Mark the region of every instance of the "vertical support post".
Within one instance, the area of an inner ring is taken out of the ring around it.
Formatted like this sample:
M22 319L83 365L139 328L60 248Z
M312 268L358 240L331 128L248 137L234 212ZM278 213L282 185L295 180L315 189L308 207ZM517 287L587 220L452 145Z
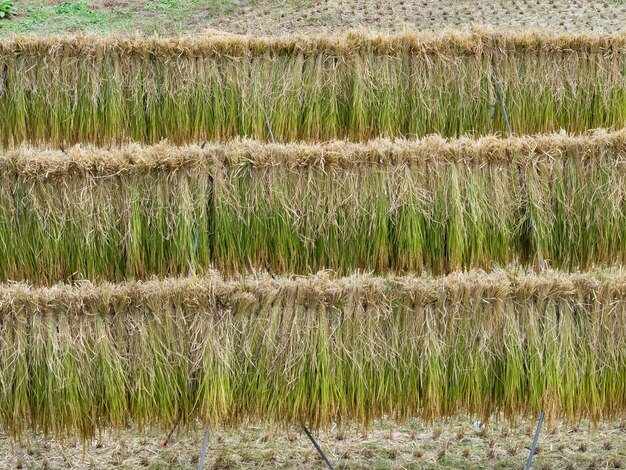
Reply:
M275 143L275 139L273 133L267 114L265 110L265 108L263 108L263 112L266 123L272 143Z
M204 464L205 462L208 445L209 439L209 429L208 426L205 432L203 445L197 469L200 470L204 470Z
M513 135L512 129L503 96L495 66L492 62L492 78L497 98L502 110L504 116L507 129L509 136ZM530 218L530 222L532 231L535 238L538 259L540 266L541 272L545 271L545 261L544 259L536 237L536 226L534 218L531 213ZM527 188L524 176L521 171L519 171L520 181L523 189L527 194Z
M531 447L529 456L527 462L525 466L525 470L530 470L531 468L532 461L536 448L540 432L544 418L544 412L542 409L539 420L534 437L534 439Z
M316 449L330 470L334 470L334 468L329 460L326 456L321 448L315 440L309 431L306 426L303 426L304 431L309 439Z
M506 108L503 98L502 93L498 79L496 73L496 69L492 64L492 78L496 92L497 97L503 112L508 133L511 135L513 134L512 129Z

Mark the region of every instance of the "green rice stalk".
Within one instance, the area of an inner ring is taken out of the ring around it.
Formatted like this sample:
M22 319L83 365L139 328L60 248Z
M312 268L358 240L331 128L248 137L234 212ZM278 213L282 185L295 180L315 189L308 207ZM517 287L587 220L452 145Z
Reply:
M156 426L167 428L179 420L182 426L193 426L197 419L216 427L252 422L286 425L306 423L315 429L337 423L368 423L383 415L400 421L412 417L431 420L464 412L485 419L494 414L513 419L546 410L549 418L569 421L617 419L626 413L626 275L618 270L568 274L549 270L540 275L513 270L488 273L473 271L441 277L376 277L369 275L334 277L325 272L303 277L274 277L267 275L228 280L213 271L205 276L112 284L84 283L37 288L19 283L0 284L0 421L3 432L19 437L31 429L61 437L75 432L87 439L103 429L125 427L131 422L139 429Z
M62 152L27 146L0 154L0 279L49 284L62 280L105 279L115 281L187 274L191 266L198 275L214 267L229 275L261 269L274 273L310 273L327 268L348 275L358 269L380 273L424 272L439 273L476 268L490 270L509 264L532 265L540 252L550 266L566 270L626 262L626 132L612 132L598 131L580 136L552 135L507 138L453 139L430 137L416 141L377 140L362 145L340 141L316 145L296 144L278 145L247 141L179 147L164 143L154 146L128 145L109 149L75 146Z
M85 142L104 144L134 141L154 144L165 138L179 144L209 140L225 140L239 136L269 140L265 113L278 141L315 141L341 138L362 141L375 137L415 137L433 133L449 136L506 132L503 116L494 96L492 73L496 70L515 133L546 133L563 129L574 134L601 127L616 129L626 126L626 34L580 35L476 31L465 33L448 32L438 35L410 32L387 36L351 32L339 37L305 37L259 38L239 36L161 38L73 36L57 37L14 37L0 43L0 70L7 66L7 76L0 95L0 147L15 146L22 142L66 144Z

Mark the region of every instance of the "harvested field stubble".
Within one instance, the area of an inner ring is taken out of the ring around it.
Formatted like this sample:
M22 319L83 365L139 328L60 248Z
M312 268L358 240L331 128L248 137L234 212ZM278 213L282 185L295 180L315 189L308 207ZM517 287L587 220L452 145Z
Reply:
M358 269L386 272L446 272L477 267L489 269L512 263L535 265L539 249L550 265L567 270L626 262L626 130L613 133L599 132L581 136L551 135L503 139L487 137L476 140L430 137L417 141L374 141L364 144L338 142L316 145L297 144L277 145L248 141L180 147L163 144L147 147L132 145L111 149L76 147L61 152L24 147L0 155L0 278L48 284L63 280L88 278L113 280L187 274L190 262L199 274L214 266L226 274L261 268L274 273L309 273L328 268L347 275Z
M620 128L626 125L626 35L548 35L536 33L512 34L477 31L468 34L446 33L439 35L408 33L392 36L370 36L354 33L341 37L291 37L262 39L236 36L163 39L72 37L47 38L17 37L0 43L0 70L6 71L0 90L0 146L11 146L25 141L63 143L89 142L100 144L133 140L151 144L167 138L176 143L227 139L237 136L268 139L265 112L278 141L343 139L364 140L374 137L411 137L434 133L455 137L466 133L487 134L506 130L494 89L494 76L499 81L516 134L558 131L581 132L595 128Z
M498 271L490 274L472 272L440 278L355 276L335 279L324 273L308 277L272 278L268 276L226 281L216 273L200 278L156 280L141 283L60 285L50 288L34 288L21 284L0 285L0 423L7 434L19 435L32 427L58 436L75 431L88 438L100 428L124 426L130 420L140 428L150 425L169 426L181 416L183 425L200 418L214 426L236 424L246 420L292 424L306 422L315 427L356 420L364 425L380 415L399 420L412 416L430 419L466 411L484 418L494 412L510 417L533 414L544 408L550 417L561 417L573 423L584 416L595 420L622 417L626 408L626 276L620 271L568 274L549 271L542 275Z

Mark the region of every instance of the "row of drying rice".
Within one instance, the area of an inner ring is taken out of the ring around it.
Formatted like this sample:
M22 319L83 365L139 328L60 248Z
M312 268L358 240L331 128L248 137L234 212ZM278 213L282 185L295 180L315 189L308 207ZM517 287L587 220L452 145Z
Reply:
M379 416L434 418L464 412L485 416L548 413L568 420L613 418L626 412L626 289L621 268L626 255L626 35L581 36L476 32L467 34L272 38L264 39L229 37L158 39L76 37L11 39L0 46L0 424L16 436L33 427L59 435L78 432L86 438L106 427L186 424L199 418L214 425L232 425L250 420L321 425L354 420L364 424Z

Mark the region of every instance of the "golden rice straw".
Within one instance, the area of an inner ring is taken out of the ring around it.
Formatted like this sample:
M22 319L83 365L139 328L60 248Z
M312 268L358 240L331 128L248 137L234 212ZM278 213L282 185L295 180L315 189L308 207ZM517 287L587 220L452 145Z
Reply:
M103 427L138 426L171 426L180 416L184 425L192 425L197 417L213 426L236 425L247 420L324 427L336 421L366 424L377 417L434 419L463 412L485 418L496 412L511 418L546 411L549 417L576 421L588 417L595 421L623 416L626 409L626 275L620 270L568 274L552 271L537 276L514 270L487 273L476 271L442 277L377 277L362 274L341 278L323 272L307 277L273 277L261 275L227 281L214 271L201 278L152 280L143 282L61 285L40 289L23 284L0 285L0 421L3 431L17 436L32 428L56 435L77 432L87 438Z
M477 30L470 33L446 32L438 35L410 32L389 36L351 33L341 36L261 38L228 35L170 38L70 36L56 37L14 37L0 43L0 70L7 70L0 97L0 146L14 146L23 142L98 143L137 141L154 144L165 137L178 144L207 140L225 140L238 136L269 140L268 120L277 141L349 139L362 141L376 137L415 137L437 132L444 135L489 134L505 130L504 117L497 102L493 79L496 73L515 133L523 134L559 131L580 132L601 127L616 129L626 126L626 34L585 35L581 34L508 33Z
M337 141L321 144L267 144L248 140L179 147L164 143L146 147L135 144L108 149L80 145L63 151L24 147L0 154L0 278L46 284L82 278L117 280L187 274L190 262L198 274L215 267L228 274L263 268L274 273L290 272L307 273L330 268L346 275L360 269L380 272L448 272L456 269L493 268L512 263L536 266L539 249L549 264L565 270L626 262L626 130L611 133L600 131L579 136L560 134L505 138L449 139L433 136L416 141L382 140L359 143Z

